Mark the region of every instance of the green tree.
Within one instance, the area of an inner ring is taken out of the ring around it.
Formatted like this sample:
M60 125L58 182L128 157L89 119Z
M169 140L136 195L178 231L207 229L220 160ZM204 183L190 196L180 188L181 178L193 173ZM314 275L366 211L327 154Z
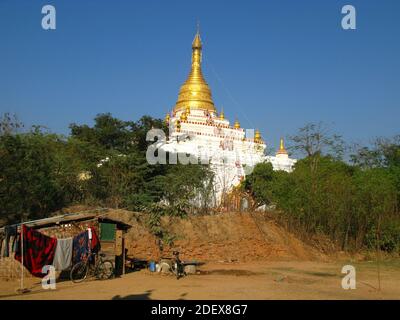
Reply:
M74 123L70 125L71 136L77 138L82 141L88 142L106 150L116 150L120 152L126 152L131 148L133 136L130 127L134 125L133 122L127 121L123 121L113 117L110 113L106 113L97 115L94 120L96 122L92 128L87 125L78 125Z
M59 168L59 164L56 158L55 154L58 147L62 143L56 135L44 134L37 132L14 135L7 135L0 137L0 199L1 215L6 216L12 219L19 219L20 214L25 214L32 218L42 217L50 212L60 208L65 205L65 198L63 178L65 172Z

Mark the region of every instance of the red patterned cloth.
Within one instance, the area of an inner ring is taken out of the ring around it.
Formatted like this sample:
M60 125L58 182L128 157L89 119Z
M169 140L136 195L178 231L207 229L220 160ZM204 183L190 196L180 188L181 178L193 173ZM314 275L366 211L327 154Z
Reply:
M92 252L96 253L101 250L101 246L100 241L98 237L94 228L92 226L91 229L92 233L91 248Z
M57 243L57 239L49 237L37 231L32 228L26 227L24 224L22 229L24 246L23 245L24 254L23 265L29 270L31 274L37 277L43 277L46 275L42 273L43 266L48 265L52 265L55 253ZM21 250L21 235L19 235L18 244L17 249L15 253L15 259L20 262L22 261Z

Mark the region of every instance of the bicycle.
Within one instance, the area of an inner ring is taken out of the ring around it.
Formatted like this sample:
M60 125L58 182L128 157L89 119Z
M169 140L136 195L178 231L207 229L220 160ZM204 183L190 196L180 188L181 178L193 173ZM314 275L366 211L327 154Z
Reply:
M179 252L177 251L173 251L174 259L175 261L172 263L171 270L175 275L178 280L181 277L186 276L186 272L184 270L184 265L180 259L179 258Z
M79 262L75 264L72 268L70 272L70 278L72 282L77 283L84 281L87 278L93 276L100 280L106 280L111 278L114 273L114 269L112 261L108 260L102 260L107 255L101 254L90 253L86 259ZM92 257L95 262L91 263Z

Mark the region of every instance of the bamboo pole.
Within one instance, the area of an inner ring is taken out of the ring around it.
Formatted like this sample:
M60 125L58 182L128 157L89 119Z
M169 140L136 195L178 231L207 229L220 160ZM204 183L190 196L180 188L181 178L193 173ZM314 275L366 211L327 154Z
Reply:
M24 232L23 227L24 229L23 220L21 223L21 280L20 289L22 293L24 289Z
M376 247L377 253L377 264L378 282L378 291L381 291L381 265L380 267L381 259L380 240L381 219L381 218L380 214L378 217L378 221L377 234L376 233L377 239L377 243Z
M20 233L21 231L21 276L19 293L23 294L26 293L30 292L30 290L24 286L24 229L23 231L24 227L23 217L21 220L20 229L21 227Z

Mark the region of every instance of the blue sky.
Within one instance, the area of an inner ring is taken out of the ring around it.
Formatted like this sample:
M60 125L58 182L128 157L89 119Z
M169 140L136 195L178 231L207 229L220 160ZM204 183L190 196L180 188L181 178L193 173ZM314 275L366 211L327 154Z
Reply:
M0 112L16 113L26 125L41 124L58 133L69 134L68 126L71 122L92 124L95 114L106 112L124 120L136 120L145 114L160 118L174 106L180 86L187 76L190 66L191 44L199 19L203 44L203 71L212 91L217 108L223 107L226 115L232 122L237 116L243 127L260 129L268 145L274 148L278 146L280 136L287 136L306 123L322 121L328 123L349 142L367 143L376 136L391 136L399 133L400 105L400 0L327 1L296 0L256 1L178 1L174 0L118 1L66 1L0 0ZM57 11L57 30L47 32L41 28L41 7L46 4L53 4ZM357 29L344 31L341 27L341 7L346 4L354 5L357 11Z

